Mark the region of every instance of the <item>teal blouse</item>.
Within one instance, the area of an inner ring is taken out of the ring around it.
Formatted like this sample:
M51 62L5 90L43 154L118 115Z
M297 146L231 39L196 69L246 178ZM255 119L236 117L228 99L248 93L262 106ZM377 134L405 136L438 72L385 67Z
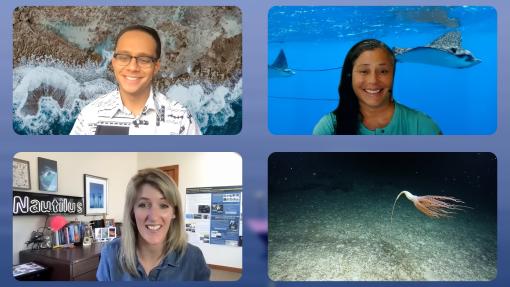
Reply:
M358 132L359 135L438 135L443 134L438 126L428 115L395 102L395 111L389 124L382 128L378 128L374 130L370 130L361 123ZM315 126L313 131L313 135L335 135L336 117L332 112L323 116Z

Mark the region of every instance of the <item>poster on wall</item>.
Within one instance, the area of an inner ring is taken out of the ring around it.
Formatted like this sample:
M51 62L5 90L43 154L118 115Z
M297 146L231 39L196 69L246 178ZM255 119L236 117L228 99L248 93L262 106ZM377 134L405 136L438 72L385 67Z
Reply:
M107 179L105 178L84 174L84 187L85 209L86 215L99 215L107 213L107 208L108 188Z
M191 243L213 244L233 246L241 246L242 242L242 226L241 222L242 214L242 186L225 186L223 187L214 187L188 188L186 192L186 230Z
M31 188L30 169L30 165L29 161L14 158L13 161L13 189L18 190L30 190Z
M57 162L53 160L38 157L38 174L39 190L47 192L57 192L58 186L58 175Z
M239 222L240 216L241 192L231 191L212 193L211 200L212 207L211 216L211 244L217 244L233 246L238 246L239 242L240 227Z
M210 237L210 215L211 197L211 193L194 193L186 195L186 230L188 234L188 238L190 243L194 244L201 243L209 243Z

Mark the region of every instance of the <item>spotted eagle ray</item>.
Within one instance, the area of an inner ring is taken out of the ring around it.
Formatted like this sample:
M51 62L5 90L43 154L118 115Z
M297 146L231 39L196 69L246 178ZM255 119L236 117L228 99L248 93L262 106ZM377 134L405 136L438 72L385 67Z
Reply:
M282 48L274 61L272 65L268 65L268 74L269 78L282 77L289 77L294 75L295 71L289 68L288 65L286 57L284 52Z
M481 60L474 57L471 52L461 47L461 35L460 31L451 31L441 36L426 46L421 46L413 48L393 48L397 61L402 62L408 62L428 64L452 68L467 68L475 65L481 62Z
M284 50L282 48L272 65L268 65L268 72L269 78L282 77L289 77L295 75L297 71L304 72L321 72L341 69L342 67L325 68L313 69L303 69L289 68L288 65Z

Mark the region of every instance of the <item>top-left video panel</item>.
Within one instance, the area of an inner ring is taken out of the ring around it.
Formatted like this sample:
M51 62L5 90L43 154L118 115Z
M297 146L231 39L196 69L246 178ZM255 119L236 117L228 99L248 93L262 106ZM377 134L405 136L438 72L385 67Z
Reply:
M17 7L13 12L13 128L19 135L102 135L236 135L242 130L242 34L241 11L236 7L192 7L188 6L156 7Z

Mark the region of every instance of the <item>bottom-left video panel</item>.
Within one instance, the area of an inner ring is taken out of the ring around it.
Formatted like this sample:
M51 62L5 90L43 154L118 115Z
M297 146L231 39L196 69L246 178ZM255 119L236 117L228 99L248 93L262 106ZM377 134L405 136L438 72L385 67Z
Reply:
M83 152L22 152L14 155L12 184L13 188L12 206L13 214L12 245L13 277L17 280L41 280L64 281L78 280L123 281L145 280L158 281L235 281L242 276L242 158L238 153L216 152L147 153Z

